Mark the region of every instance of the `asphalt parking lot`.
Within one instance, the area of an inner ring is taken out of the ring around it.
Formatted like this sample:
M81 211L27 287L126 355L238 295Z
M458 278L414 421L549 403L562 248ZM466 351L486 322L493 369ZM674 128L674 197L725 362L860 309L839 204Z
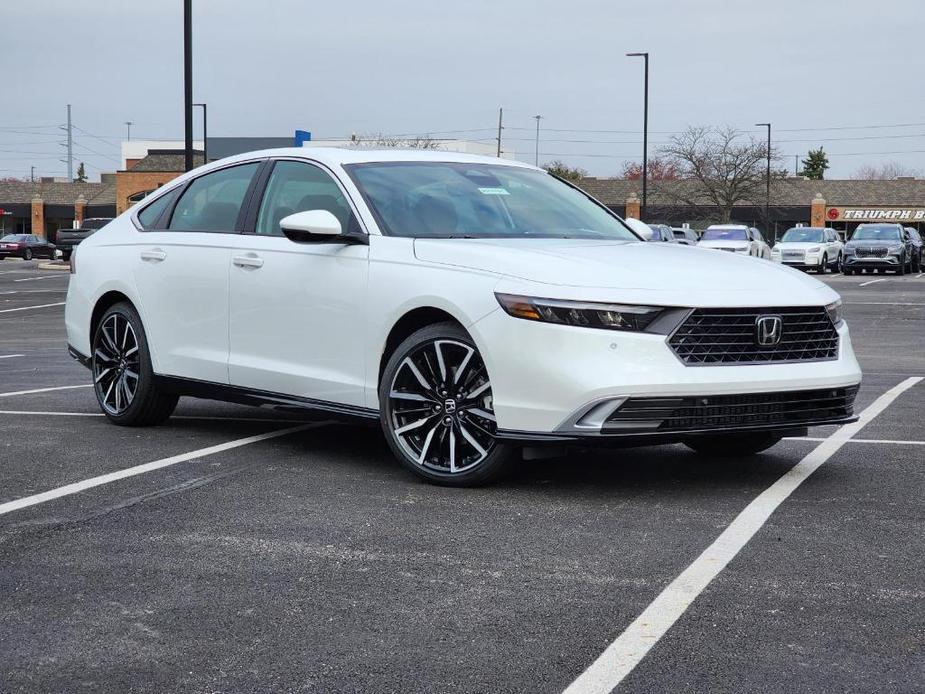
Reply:
M814 429L807 439L786 440L765 455L741 460L700 459L681 446L591 453L525 463L514 476L490 488L464 490L428 486L403 473L376 430L300 420L268 410L184 399L167 425L150 429L114 428L99 415L86 371L66 355L62 312L68 275L10 259L0 268L0 692L234 692L546 692L607 690L611 681L620 692L925 692L925 380L925 308L925 276L825 276L843 297L856 351L865 373L856 410L878 414L833 443L833 428ZM691 566L701 572L711 557L699 558L729 528L742 549L703 586L671 604L673 582ZM739 515L803 461L820 465L776 505L761 501L768 516L748 533L738 533ZM606 664L593 678L582 674L613 644L631 646L626 671L616 676ZM72 493L17 507L16 502L73 484ZM138 472L94 486L79 483L133 468ZM649 616L665 621L664 634L646 635Z

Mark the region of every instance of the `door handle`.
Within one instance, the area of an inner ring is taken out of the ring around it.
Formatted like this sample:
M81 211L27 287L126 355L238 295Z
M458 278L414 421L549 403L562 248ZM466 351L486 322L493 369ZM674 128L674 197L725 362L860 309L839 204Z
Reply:
M256 269L262 267L265 261L253 254L248 255L240 256L234 256L232 260L234 265L238 267Z
M152 249L150 250L143 251L139 254L142 260L157 262L165 260L167 256L166 252L160 249Z

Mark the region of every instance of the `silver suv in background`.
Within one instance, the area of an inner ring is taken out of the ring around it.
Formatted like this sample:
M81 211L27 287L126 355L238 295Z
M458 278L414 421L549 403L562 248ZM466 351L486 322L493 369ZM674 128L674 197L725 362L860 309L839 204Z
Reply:
M772 260L794 267L825 273L829 270L836 271L840 270L844 246L838 234L834 229L819 227L794 227L786 231L772 249Z
M678 228L673 226L672 231L678 244L693 246L698 245L699 237L696 231L688 227Z

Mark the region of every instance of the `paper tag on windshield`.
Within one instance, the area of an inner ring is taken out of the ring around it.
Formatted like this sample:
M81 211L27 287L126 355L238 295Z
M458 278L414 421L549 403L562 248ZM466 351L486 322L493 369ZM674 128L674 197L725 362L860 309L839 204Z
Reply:
M479 187L478 189L482 194L489 195L508 195L510 194L508 190L502 187Z

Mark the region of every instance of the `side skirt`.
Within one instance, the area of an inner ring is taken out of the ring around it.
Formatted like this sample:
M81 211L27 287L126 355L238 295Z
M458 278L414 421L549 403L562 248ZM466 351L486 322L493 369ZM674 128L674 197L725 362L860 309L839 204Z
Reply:
M222 401L261 407L271 407L276 410L300 413L318 412L355 422L359 420L371 423L378 421L379 411L373 409L254 389L172 376L155 375L155 383L159 389L172 394Z

